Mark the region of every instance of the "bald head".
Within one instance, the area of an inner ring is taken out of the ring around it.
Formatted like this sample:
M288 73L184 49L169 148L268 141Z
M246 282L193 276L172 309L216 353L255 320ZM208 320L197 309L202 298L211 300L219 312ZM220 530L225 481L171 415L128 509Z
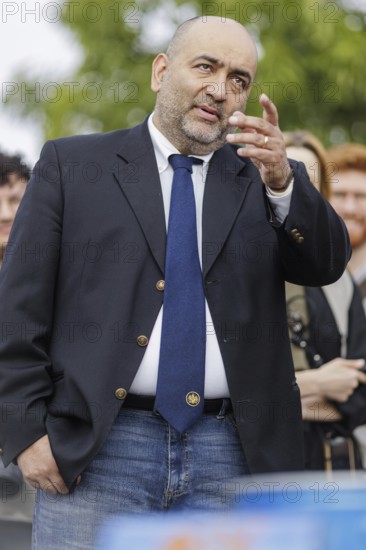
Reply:
M204 154L212 152L225 144L227 134L233 130L229 125L228 119L235 110L244 111L257 66L257 52L253 40L243 26L232 20L225 21L217 17L201 18L197 17L182 24L177 30L166 53L159 54L153 62L152 79L152 90L157 93L154 117L154 123L158 128L182 154Z
M241 33L243 38L243 43L247 44L250 48L254 57L255 62L257 65L257 50L254 41L244 26L231 19L222 19L221 17L211 16L202 17L198 16L190 19L182 23L176 30L169 44L167 51L168 58L171 58L181 50L184 46L184 41L194 39L195 34L201 33L208 29L212 29L212 31L228 33L235 32L239 38Z

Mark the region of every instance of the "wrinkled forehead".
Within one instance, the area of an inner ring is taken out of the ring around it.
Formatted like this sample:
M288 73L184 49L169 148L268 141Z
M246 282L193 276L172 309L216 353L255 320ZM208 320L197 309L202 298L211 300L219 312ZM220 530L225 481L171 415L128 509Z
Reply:
M238 67L249 71L254 78L257 64L257 51L253 40L244 27L231 20L221 21L221 18L213 18L206 21L200 19L188 28L181 43L181 47L178 55L187 59L193 59L202 54L209 55L219 60L229 67Z

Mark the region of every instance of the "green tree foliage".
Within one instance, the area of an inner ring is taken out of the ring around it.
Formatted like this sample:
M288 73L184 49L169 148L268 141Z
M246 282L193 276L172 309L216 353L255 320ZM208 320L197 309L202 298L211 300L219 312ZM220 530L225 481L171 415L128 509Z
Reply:
M18 102L17 107L23 115L37 116L41 121L46 138L93 131L105 131L133 125L141 120L154 106L154 95L150 89L150 69L154 51L165 49L166 41L177 24L194 15L216 15L224 18L233 18L248 26L258 45L260 56L259 68L247 109L250 114L261 115L258 103L259 93L264 92L274 100L280 113L281 128L285 129L304 128L311 130L326 143L348 140L366 142L366 78L364 55L366 48L365 15L355 8L345 7L340 1L312 0L298 1L278 0L246 1L225 0L191 2L168 0L161 1L153 0L119 1L99 0L95 2L60 4L69 8L62 11L62 24L72 31L84 52L84 60L76 74L53 87L44 82L41 101ZM161 37L160 45L155 39ZM31 77L38 80L37 75Z
M242 23L246 19L259 39L263 53L259 66L256 85L253 90L251 99L255 112L260 113L255 107L257 91L265 91L275 101L280 113L281 125L282 129L307 128L322 138L324 142L350 140L366 142L365 108L366 104L366 73L360 52L366 51L365 14L355 11L349 12L344 9L340 2L315 1L293 2L289 1L279 2L264 1L252 3L252 9L242 10Z

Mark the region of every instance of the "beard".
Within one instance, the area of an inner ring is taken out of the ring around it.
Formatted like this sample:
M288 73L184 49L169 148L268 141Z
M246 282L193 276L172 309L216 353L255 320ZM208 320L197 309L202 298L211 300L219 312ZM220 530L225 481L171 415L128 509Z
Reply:
M224 108L221 102L216 102L209 96L201 92L193 101L189 102L183 98L181 90L172 90L167 84L161 88L157 98L155 110L157 117L157 125L159 129L176 148L183 154L196 154L203 155L214 151L225 145L227 134L233 132L235 127L230 126L228 122L229 115L225 113ZM199 117L195 108L203 104L213 108L217 113L218 117L218 121L210 121Z
M356 222L352 219L344 217L344 221L349 234L351 245L354 249L364 244L366 240L366 231L365 224L360 222Z

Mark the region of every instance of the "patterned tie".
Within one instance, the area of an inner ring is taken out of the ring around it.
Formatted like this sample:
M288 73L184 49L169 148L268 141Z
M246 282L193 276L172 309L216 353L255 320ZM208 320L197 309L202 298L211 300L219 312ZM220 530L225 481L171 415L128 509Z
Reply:
M203 412L205 359L205 301L202 276L198 253L195 201L191 174L193 163L202 163L199 159L176 154L169 157L169 161L174 171L168 229L166 258L162 332L155 409L181 434L196 422Z

